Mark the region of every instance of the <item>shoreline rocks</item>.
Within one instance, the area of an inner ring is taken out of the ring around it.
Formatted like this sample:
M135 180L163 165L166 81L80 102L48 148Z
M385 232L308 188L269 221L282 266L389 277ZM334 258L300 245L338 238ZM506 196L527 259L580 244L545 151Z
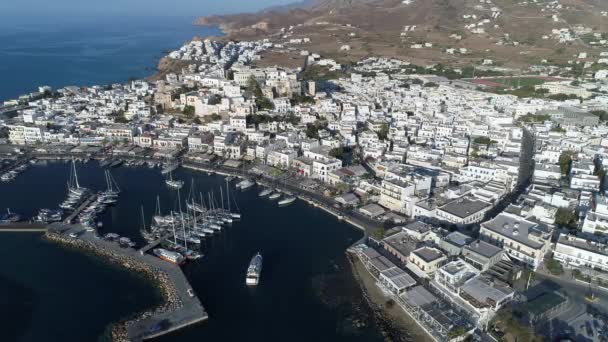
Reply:
M134 314L134 318L126 319L112 323L111 328L111 335L112 341L121 342L125 342L130 341L127 332L127 328L131 325L139 321L150 317L157 314L175 310L183 306L176 290L166 273L150 265L134 259L128 256L117 254L116 252L103 248L82 240L69 238L50 232L46 232L45 238L53 242L69 247L94 253L95 255L106 258L110 261L127 270L138 272L151 280L153 286L159 290L162 298L161 303L156 307L140 312Z

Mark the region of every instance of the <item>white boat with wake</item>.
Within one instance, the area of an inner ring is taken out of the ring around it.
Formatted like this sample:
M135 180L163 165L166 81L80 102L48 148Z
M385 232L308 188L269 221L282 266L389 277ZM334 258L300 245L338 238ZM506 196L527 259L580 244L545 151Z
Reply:
M262 265L263 259L259 251L251 260L247 271L246 280L246 285L251 286L255 286L259 284L260 277L262 269Z

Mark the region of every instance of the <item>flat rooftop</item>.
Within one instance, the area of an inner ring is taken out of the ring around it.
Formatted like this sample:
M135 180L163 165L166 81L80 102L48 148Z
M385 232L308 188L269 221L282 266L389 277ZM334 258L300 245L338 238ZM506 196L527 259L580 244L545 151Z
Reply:
M493 219L482 224L482 226L500 235L521 243L531 248L536 249L542 248L543 244L540 243L529 238L532 229L538 225L519 216L505 213L501 213Z
M399 288L407 288L412 286L416 284L416 282L410 275L400 268L396 267L389 269L381 272L382 275L389 279Z
M412 253L416 255L422 259L426 262L431 262L441 258L444 257L443 253L442 253L438 250L434 248L424 247L421 248L416 250L412 252Z
M482 240L477 240L465 247L464 248L474 253L482 256L489 259L502 252L504 250Z
M476 200L466 197L468 198L463 198L457 199L442 206L440 209L452 215L456 216L460 218L465 218L477 213L482 210L486 209L492 205L488 203L480 200Z
M386 238L381 241L386 244L401 254L405 256L409 256L412 251L415 250L419 242L419 241L415 239L406 233L402 231Z

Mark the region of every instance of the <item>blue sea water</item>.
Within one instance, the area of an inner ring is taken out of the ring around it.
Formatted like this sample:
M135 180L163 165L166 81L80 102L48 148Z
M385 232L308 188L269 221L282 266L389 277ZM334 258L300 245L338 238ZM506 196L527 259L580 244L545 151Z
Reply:
M126 81L131 77L141 78L151 74L156 70L158 59L168 50L174 49L195 36L221 35L221 31L217 28L192 26L193 18L183 17L111 17L107 16L95 17L72 17L58 18L36 17L25 18L3 17L0 13L0 101L9 99L34 91L41 85L49 85L55 88L70 85L92 85Z

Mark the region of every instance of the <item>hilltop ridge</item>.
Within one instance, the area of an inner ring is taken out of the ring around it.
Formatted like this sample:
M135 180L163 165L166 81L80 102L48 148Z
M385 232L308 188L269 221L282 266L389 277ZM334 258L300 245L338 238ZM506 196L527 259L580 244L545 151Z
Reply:
M481 63L484 59L495 65L510 67L522 67L547 61L564 64L577 57L580 52L586 52L589 58L598 57L600 52L608 49L608 44L591 44L608 39L608 3L597 0L525 1L502 0L306 0L295 4L269 9L256 13L201 17L194 22L198 25L218 25L226 34L226 38L235 40L271 38L276 41L289 38L308 37L312 41L305 48L312 52L316 52L345 61L351 61L373 55L406 59L425 64L442 63L450 64ZM349 47L347 52L340 48L345 45Z

